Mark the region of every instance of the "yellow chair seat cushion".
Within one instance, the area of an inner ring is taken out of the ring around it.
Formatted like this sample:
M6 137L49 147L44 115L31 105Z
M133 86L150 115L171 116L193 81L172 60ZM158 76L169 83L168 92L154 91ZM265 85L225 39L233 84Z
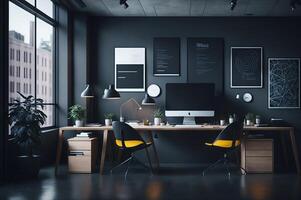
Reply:
M144 143L142 142L144 141L138 140L128 140L124 141L124 143L126 147L127 148L136 147ZM115 140L117 146L122 147L122 141L120 140ZM148 144L152 143L150 142L148 143L146 144Z
M212 143L205 143L205 145L210 146L215 146L223 148L231 148L232 146L232 140L217 140ZM235 147L241 144L240 143L240 142L241 141L237 140L235 142Z

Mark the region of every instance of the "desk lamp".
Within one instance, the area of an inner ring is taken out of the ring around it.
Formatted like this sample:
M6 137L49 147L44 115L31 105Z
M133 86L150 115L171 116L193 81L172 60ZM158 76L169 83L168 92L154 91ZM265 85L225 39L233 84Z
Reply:
M102 97L104 99L120 99L120 94L115 90L114 85L109 85L109 88L104 90L104 93Z
M144 99L142 101L142 105L152 105L152 106L156 105L155 100L152 98L146 93Z
M86 87L81 94L81 97L84 98L94 98L94 92L92 86L91 88L89 84L88 83Z
M124 119L122 111L123 111L123 107L128 103L131 101L132 101L137 105L138 109L136 110L142 110L142 108L138 102L133 98L130 99L122 104L120 107L120 122L124 122Z

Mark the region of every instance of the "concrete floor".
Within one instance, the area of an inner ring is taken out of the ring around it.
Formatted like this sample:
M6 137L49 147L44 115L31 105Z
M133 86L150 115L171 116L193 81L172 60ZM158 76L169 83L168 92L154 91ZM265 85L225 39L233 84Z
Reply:
M301 177L295 174L250 174L242 176L237 173L233 173L229 179L224 173L210 173L203 177L200 170L178 169L171 170L167 169L162 170L159 174L152 175L148 172L144 170L136 168L131 169L126 179L123 175L122 170L116 172L112 175L108 174L101 176L97 173L91 174L68 174L65 166L61 167L59 176L56 179L53 174L53 168L42 169L38 179L27 181L16 181L0 186L0 199L20 200L27 199L33 200L38 199L46 200L57 199L137 199L141 200L146 199L152 200L165 199L224 199L229 199L234 200L238 199L255 200L262 200L277 199L282 200L297 199L301 200Z

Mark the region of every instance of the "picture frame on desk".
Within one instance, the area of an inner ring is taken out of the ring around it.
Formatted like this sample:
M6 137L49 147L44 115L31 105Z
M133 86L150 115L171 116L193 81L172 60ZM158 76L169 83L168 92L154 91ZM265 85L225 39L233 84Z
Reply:
M268 109L300 109L300 58L269 58L268 61Z
M231 88L263 88L263 47L231 47L230 70L230 76Z

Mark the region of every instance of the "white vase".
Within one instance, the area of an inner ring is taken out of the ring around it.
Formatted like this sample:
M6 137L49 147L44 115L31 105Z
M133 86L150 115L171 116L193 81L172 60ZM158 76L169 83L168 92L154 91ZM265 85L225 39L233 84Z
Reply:
M246 124L247 126L251 126L252 124L251 120L246 120Z
M261 123L261 119L260 118L256 118L256 124L260 124Z
M161 118L154 118L154 125L160 125L161 121Z
M230 117L229 120L229 124L233 123L234 122L234 118Z
M78 127L83 127L84 125L84 124L83 120L75 120L75 126Z
M111 126L112 124L112 119L105 119L105 125L107 126Z

